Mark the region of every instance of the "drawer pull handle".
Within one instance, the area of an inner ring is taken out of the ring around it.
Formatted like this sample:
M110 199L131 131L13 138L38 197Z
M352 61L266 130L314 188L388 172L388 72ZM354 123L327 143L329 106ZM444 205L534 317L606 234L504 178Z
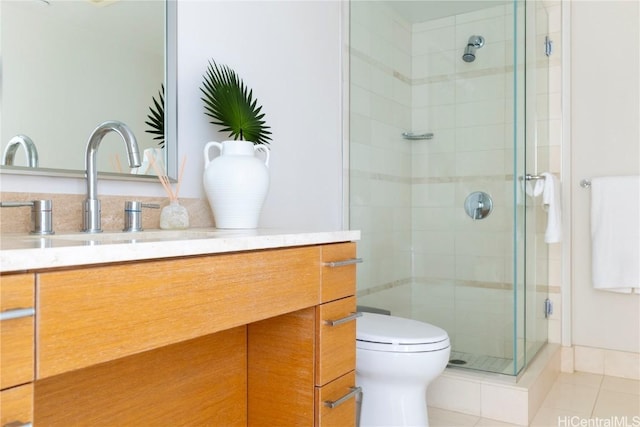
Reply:
M351 387L350 392L338 399L334 401L326 401L325 400L324 405L332 409L338 406L357 395L361 393L362 391L361 387Z
M354 312L347 316L339 319L333 320L326 320L325 323L326 324L330 326L337 326L351 321L356 319L357 318L362 316L362 312Z
M323 265L329 267L339 267L351 265L364 262L362 258L351 258L353 259L348 259L340 261L333 261L324 263Z
M32 423L30 422L25 423L21 421L14 421L3 425L3 427L32 427Z
M35 308L20 308L18 309L12 309L0 312L0 321L10 320L15 319L33 316L35 315Z

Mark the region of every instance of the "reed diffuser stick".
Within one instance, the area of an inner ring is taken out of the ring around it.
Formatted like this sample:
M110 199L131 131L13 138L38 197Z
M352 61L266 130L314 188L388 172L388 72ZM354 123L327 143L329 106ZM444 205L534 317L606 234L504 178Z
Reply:
M166 192L170 201L177 201L177 196L173 192L168 178L157 164L153 156L147 153L147 157L150 163L157 175L159 180Z
M170 203L161 210L160 221L160 229L185 229L189 227L189 217L187 209L183 206L179 204L178 199L179 191L184 171L186 161L186 157L183 158L178 177L178 180L175 192L173 191L169 177L164 172L151 155L148 153L149 162L155 171L169 198Z

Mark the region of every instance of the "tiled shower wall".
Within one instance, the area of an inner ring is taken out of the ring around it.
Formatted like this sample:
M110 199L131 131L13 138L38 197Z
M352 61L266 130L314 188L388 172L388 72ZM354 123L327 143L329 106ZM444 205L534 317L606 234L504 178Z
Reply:
M513 113L513 7L501 5L479 11L435 20L413 27L414 74L413 127L427 126L435 133L434 140L415 145L413 161L413 206L415 278L414 291L414 317L439 325L449 332L456 351L511 358L513 344L512 249L512 235ZM474 191L484 191L493 198L493 212L481 221L473 221L463 209L465 198ZM468 64L460 58L471 35L484 35L485 45L476 52L476 60Z
M355 1L351 3L351 77L350 96L351 100L350 141L350 226L361 230L362 236L358 252L367 261L358 269L359 303L385 307L400 315L410 315L412 267L411 229L412 145L401 137L401 133L411 129L411 26L384 3Z
M484 10L410 25L381 2L352 2L351 87L352 110L351 133L351 227L363 230L360 252L366 261L359 269L359 304L389 308L394 314L418 318L443 327L452 337L456 350L510 358L513 346L512 236L513 172L513 67L513 7L502 5ZM472 221L462 209L467 194L475 190L487 191L494 199L494 212L484 221ZM477 51L477 61L470 63L462 62L461 55L469 37L475 34L484 35L486 45ZM544 104L536 118L543 124L541 133L549 129L546 73L543 81L538 82L540 103ZM547 170L554 143L541 136L537 159L540 172ZM401 138L402 131L434 132L434 139L426 141L408 141ZM544 232L545 221L538 211L537 236ZM546 267L535 280L546 290ZM547 245L539 245L540 261L545 261ZM528 216L535 216L538 207L529 208ZM546 335L546 323L538 326Z

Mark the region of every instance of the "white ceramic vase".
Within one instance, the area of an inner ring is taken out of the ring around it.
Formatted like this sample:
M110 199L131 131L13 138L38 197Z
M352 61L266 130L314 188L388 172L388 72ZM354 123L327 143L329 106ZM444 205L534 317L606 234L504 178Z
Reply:
M203 182L205 191L214 216L216 227L226 229L251 229L257 227L262 206L267 194L269 183L268 167L270 152L267 146L247 141L235 141L231 140L220 143L213 141L206 143L204 150L204 173ZM210 148L217 148L221 154L210 161ZM257 150L265 153L265 161L256 156Z

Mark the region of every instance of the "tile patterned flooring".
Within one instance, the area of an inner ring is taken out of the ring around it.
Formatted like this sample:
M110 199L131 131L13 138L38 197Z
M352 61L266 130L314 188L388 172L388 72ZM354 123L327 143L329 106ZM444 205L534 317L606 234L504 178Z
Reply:
M640 381L608 376L577 372L572 374L561 373L531 423L530 427L640 427ZM430 427L516 427L515 425L475 416L448 411L436 408L429 408Z

